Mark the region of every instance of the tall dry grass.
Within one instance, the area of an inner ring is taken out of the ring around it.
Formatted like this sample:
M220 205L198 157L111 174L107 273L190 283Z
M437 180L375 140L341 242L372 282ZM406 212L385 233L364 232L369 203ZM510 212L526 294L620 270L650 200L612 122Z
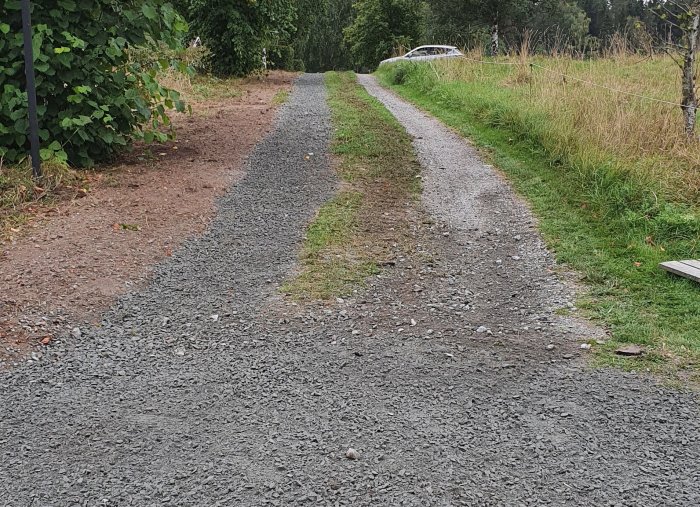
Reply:
M695 204L700 203L700 142L697 136L690 140L685 135L680 104L680 70L670 58L642 58L628 54L621 39L612 44L609 53L611 57L592 60L575 59L569 56L547 57L529 55L529 40L527 36L518 54L490 61L477 53L469 52L466 59L434 62L433 71L443 83L471 83L470 92L480 93L486 108L504 116L503 120L513 122L513 127L538 130L537 136L546 149L578 162L592 165L613 163L642 179L657 182L663 190Z

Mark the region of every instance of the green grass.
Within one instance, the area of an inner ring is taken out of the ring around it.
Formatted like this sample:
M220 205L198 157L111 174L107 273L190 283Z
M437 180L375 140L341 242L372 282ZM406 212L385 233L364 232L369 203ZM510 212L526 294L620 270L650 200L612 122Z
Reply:
M220 78L210 75L197 75L191 82L192 93L191 97L195 100L222 100L236 98L242 95L241 80L237 78Z
M159 82L166 87L174 89L181 93L183 98L187 102L198 102L221 101L236 98L242 96L244 91L242 78L219 78L212 75L204 74L198 74L192 78L175 71L166 71L158 75Z
M289 91L287 90L279 90L275 95L272 100L272 104L278 106L283 104L287 102L289 95Z
M332 152L340 157L340 176L349 183L364 181L368 183L387 182L398 191L416 195L420 193L419 167L415 159L410 138L400 124L382 104L368 94L365 89L357 84L353 73L326 73L326 82L329 92L329 102L335 127Z
M353 241L359 221L358 213L362 205L363 195L356 191L342 191L319 209L317 216L308 228L301 257L302 269L298 276L284 284L281 290L298 298L317 299L324 299L349 293L353 287L361 285L367 276L378 272L376 265L367 258L358 258L354 255Z
M686 202L672 202L660 189L631 173L610 170L610 166L588 167L574 164L577 153L565 158L555 150L545 148L539 134L546 131L547 117L528 107L521 95L496 84L499 80L465 82L431 79L428 66L414 66L401 71L397 86L396 68L381 68L378 75L382 82L472 140L493 163L504 171L519 192L527 198L539 219L543 235L558 260L579 272L588 292L578 304L588 315L606 324L611 331L613 340L599 351L598 360L603 363L668 372L687 367L697 370L700 357L700 285L658 270L658 263L668 259L697 258L700 239L696 209ZM646 345L649 352L644 360L622 360L611 353L619 344L630 342Z
M315 219L309 226L300 257L301 272L282 287L282 291L298 299L324 299L351 294L356 288L362 286L367 277L379 272L378 265L387 259L387 244L405 244L406 216L405 203L414 201L420 189L418 174L419 166L413 154L410 138L389 112L356 83L354 73L326 73L326 83L335 131L332 146L338 172L344 182L343 187L335 197L321 207ZM387 225L391 221L391 231Z

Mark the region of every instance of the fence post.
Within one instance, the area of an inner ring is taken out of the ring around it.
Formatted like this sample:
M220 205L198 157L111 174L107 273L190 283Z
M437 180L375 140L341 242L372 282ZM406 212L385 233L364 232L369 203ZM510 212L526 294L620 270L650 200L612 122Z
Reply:
M38 179L41 175L41 164L39 142L39 131L37 113L37 107L36 90L33 57L33 51L30 0L22 0L21 6L22 10L22 19L24 42L24 52L26 83L26 91L28 96L29 116L30 137L31 149L30 153L34 177Z

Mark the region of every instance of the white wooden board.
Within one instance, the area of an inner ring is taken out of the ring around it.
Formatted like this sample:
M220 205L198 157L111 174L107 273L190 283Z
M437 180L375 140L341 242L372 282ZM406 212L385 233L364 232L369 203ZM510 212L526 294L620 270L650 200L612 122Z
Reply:
M700 260L684 260L682 261L672 261L661 263L660 267L665 270L678 275L688 278L697 282L700 282Z

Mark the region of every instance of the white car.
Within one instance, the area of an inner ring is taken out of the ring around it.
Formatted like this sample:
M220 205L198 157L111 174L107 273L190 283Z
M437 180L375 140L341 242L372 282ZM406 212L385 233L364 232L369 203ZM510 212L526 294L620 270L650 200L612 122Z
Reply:
M451 58L463 56L463 53L453 46L439 45L425 45L414 49L402 56L387 59L380 62L380 65L387 63L391 63L401 61L421 61L442 58Z

